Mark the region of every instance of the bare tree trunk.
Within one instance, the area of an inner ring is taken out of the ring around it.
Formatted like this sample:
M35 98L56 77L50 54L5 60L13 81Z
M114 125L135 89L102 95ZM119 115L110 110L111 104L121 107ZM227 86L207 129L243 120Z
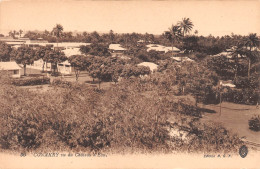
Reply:
M173 56L173 40L171 41L172 51L172 58Z
M43 74L44 70L45 62L43 62L42 71Z
M248 59L248 79L250 78L250 74L251 64L251 60L249 56ZM250 53L252 48L250 45Z
M101 85L101 80L99 78L99 90Z
M234 82L236 82L237 78L237 66L238 68L237 64L235 68L235 73Z
M24 64L24 74L26 77L26 64Z
M249 57L248 60L248 80L250 77L250 73L251 65L251 61Z

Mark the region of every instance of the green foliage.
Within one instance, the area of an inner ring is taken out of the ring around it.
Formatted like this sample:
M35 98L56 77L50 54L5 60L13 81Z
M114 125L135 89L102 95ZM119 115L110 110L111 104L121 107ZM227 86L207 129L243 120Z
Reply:
M1 41L0 42L0 60L1 62L10 61L11 57L10 54L12 50L11 46L10 46L5 43Z
M96 56L101 56L106 57L111 56L110 51L109 53L108 45L100 43L94 43L89 46L80 46L80 51L84 54Z
M22 47L24 46L20 47L16 50L13 50L11 56L12 54L12 59L13 59L19 64L28 65L33 63L35 59L35 52L32 48L28 47Z
M259 88L259 86L260 78L258 74L253 74L253 75L249 77L251 78L245 77L238 77L235 82L234 84L236 85L236 88L241 89L247 89L245 88L251 89L255 89Z
M235 103L244 104L253 105L257 104L258 101L259 103L259 91L256 89L244 88L246 89L235 89L227 88L227 91L223 93L222 97L224 101L232 102Z
M178 124L181 130L187 128L184 123L195 118L199 110L192 106L185 100L177 101L180 99L167 95L161 95L159 88L147 79L136 78L136 79L123 80L122 82L106 91L99 91L89 88L85 85L78 84L64 85L60 82L52 89L41 94L9 85L0 85L0 118L1 122L0 139L1 148L19 151L60 151L87 151L98 152L103 151L119 153L132 152L172 152L176 147L171 144L177 145L182 142L178 147L180 151L192 150L207 151L219 151L225 149L230 150L238 145L238 139L222 128L217 128L214 126L201 128L201 124L193 125L188 126L190 144L181 141L171 139L168 130L169 118L174 117L175 124ZM188 145L191 145L188 150Z
M192 29L194 25L193 24L191 20L189 19L191 18L183 18L182 21L179 21L178 24L182 30L183 34L184 37L185 33L189 33Z
M218 124L205 124L203 125L199 123L195 124L196 123L191 123L191 129L190 133L195 135L198 137L192 137L188 144L188 150L192 152L200 151L205 152L225 152L223 153L237 152L237 151L242 144L242 142L237 135L236 135L231 134L227 129Z
M51 83L52 86L58 86L56 87L66 88L71 87L74 85L70 82L61 80L62 79L54 79Z
M187 36L183 39L184 45L183 43L183 48L187 50L185 51L197 51L198 49L198 37L196 36Z
M214 57L207 59L207 65L208 69L215 71L218 75L224 79L233 79L234 75L234 71L233 71L235 67L234 67L235 65L229 61L227 57L223 56L216 56L218 57Z
M48 84L50 83L50 79L46 77L39 77L29 78L30 77L23 79L24 78L18 79L14 79L12 82L13 85L18 86L28 86L39 85Z
M63 52L59 50L51 50L45 55L44 60L47 62L49 62L55 65L57 65L57 63L59 63L63 62L67 60L67 58L64 53L65 52Z
M258 115L259 116L256 115L254 116L250 119L248 123L249 125L249 129L253 130L254 131L260 131L260 116Z
M133 76L135 77L139 77L141 75L145 75L150 74L150 68L145 66L128 65L125 65L122 71L121 76L125 78L128 78Z
M53 28L52 33L52 34L58 38L60 38L62 35L63 30L63 26L60 24L55 24L57 25Z
M82 55L72 55L74 56L70 56L68 60L71 65L72 66L73 66L76 76L76 79L77 81L80 73L80 71L87 70L88 66L90 65L90 61L89 60L86 56Z

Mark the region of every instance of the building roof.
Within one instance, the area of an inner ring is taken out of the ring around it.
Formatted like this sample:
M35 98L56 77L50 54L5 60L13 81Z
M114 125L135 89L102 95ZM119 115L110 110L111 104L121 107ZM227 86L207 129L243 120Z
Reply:
M151 71L157 70L158 66L157 64L150 62L141 62L143 63L139 63L138 66L144 66L149 67Z
M25 44L31 45L29 44L43 46L50 45L54 45L52 46L57 47L58 44L58 47L71 48L78 48L83 45L89 45L92 43L86 43L70 42L54 43L49 43L42 41L43 42L35 41L27 41Z
M184 61L188 61L192 62L195 61L187 57L170 57L173 59L179 62Z
M0 70L18 70L22 68L15 62L0 62Z
M0 41L11 42L26 42L23 40L19 39L15 39L11 37L0 37Z
M79 55L83 54L80 52L80 48L68 48L64 50L62 50L67 57L69 57L73 55Z
M219 53L215 55L212 56L225 56L225 57L230 59L233 58L232 53L232 52L231 52L226 51ZM238 56L238 58L241 58L242 57L239 53Z
M162 45L156 44L148 44L150 45L145 45L148 47L147 52L151 51L152 50L164 52L166 53L172 51L176 52L180 52L180 49L179 49L175 47L167 47Z
M117 51L123 51L127 49L124 48L120 46L122 45L118 44L110 44L109 47L109 49Z
M25 42L16 41L14 42L6 42L6 44L11 45L21 45L25 43Z
M68 48L72 47L76 48L74 47L79 47L83 45L85 45L86 46L91 44L92 43L88 43L76 42L61 42L63 43L59 43L58 44L59 48L60 47L64 47ZM57 44L57 43L50 43L48 44L53 44L53 45Z

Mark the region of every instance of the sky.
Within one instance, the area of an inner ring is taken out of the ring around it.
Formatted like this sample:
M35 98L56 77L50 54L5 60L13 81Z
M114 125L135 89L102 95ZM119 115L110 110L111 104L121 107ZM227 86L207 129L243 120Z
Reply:
M168 29L171 25L176 23L185 17L190 18L194 25L193 30L198 30L199 35L206 36L210 34L216 36L230 35L231 33L245 35L252 33L260 34L260 0L238 1L231 0L229 1L220 0L216 1L204 0L174 1L154 1L150 0L132 1L104 1L70 0L0 0L0 33L7 34L11 30L17 30L21 29L25 31L32 30L51 30L57 23L63 25L65 31L85 31L90 32L95 31L103 33L112 30L117 33L130 33L134 32L141 33L146 33L161 34Z

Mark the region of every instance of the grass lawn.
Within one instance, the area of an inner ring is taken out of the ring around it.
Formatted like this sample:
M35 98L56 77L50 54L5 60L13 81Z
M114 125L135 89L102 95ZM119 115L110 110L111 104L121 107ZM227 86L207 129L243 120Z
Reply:
M202 119L201 120L202 122L211 121L220 123L225 127L232 131L232 132L237 133L240 137L244 137L249 141L255 142L256 143L260 143L260 132L256 132L249 129L248 120L255 114L256 114L260 115L260 109L256 109L256 106L250 105L245 105L232 103L224 102L222 103L221 116L220 113L220 109L219 104L217 105L200 105L200 107L212 110L216 112L217 113L206 113L204 114Z

